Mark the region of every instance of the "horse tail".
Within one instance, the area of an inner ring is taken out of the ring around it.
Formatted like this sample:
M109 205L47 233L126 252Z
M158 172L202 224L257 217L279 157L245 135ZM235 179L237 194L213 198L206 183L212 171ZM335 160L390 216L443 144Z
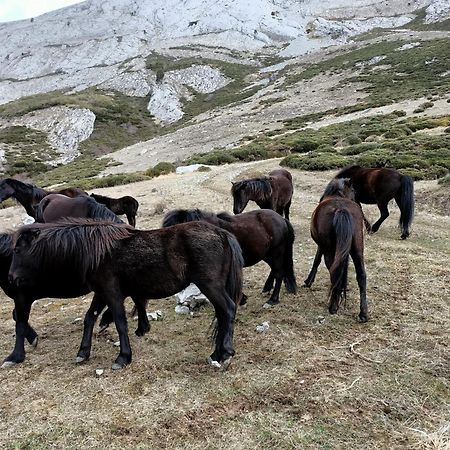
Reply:
M346 298L349 256L355 227L352 216L348 210L344 209L340 209L335 212L333 220L333 225L335 232L336 243L334 260L330 268L331 287L330 290L330 308L335 304L336 310L340 302Z
M228 296L233 302L235 306L239 305L242 297L243 275L242 271L244 264L244 259L242 254L242 250L236 238L230 233L225 230L220 229L219 233L224 240L225 246L229 256L228 261L228 273L225 285L225 290ZM209 328L208 334L212 340L216 340L218 331L218 324L217 317L215 316Z
M289 293L297 293L297 287L296 278L294 273L293 256L293 246L295 238L294 230L290 222L285 219L286 226L288 231L287 236L285 242L285 248L283 262L283 266L284 276L283 280L286 288Z
M52 200L47 197L44 197L38 204L35 208L35 221L39 223L45 223L44 216L43 216L45 208L47 207L49 202Z
M402 230L402 239L406 239L410 233L410 228L414 215L414 187L412 178L408 176L402 175L401 180L400 195L396 199L401 212L399 223Z
M108 220L115 223L119 223L123 224L124 223L121 219L102 203L98 203L95 199L91 197L87 197L88 205L88 210L89 218L96 219Z
M243 276L242 270L244 265L244 259L242 254L242 250L236 238L230 233L224 230L220 230L225 236L227 241L230 258L228 274L225 287L227 293L236 305L239 305L242 296Z

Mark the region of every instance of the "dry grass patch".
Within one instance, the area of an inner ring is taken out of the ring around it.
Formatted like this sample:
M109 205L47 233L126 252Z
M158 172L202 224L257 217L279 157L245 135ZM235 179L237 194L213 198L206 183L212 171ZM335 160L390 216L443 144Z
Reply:
M396 224L399 214L396 208L377 234L366 238L366 258L370 320L367 324L357 323L358 291L352 267L350 271L350 286L347 304L336 316L330 316L325 306L329 283L327 271L322 265L312 289L300 288L297 295L287 295L283 289L280 306L269 310L260 308L266 299L260 292L269 268L263 263L245 270L245 291L249 296L248 308L238 312L235 333L236 357L227 373L218 373L208 367L205 360L212 347L206 335L213 314L210 308L202 309L191 317L174 314L175 300L150 301L149 310L163 309L165 320L152 323L152 331L142 339L133 335L137 322L129 322L134 362L120 373L108 369L118 350L112 343L118 339L113 327L95 336L91 360L81 367L74 364L83 325L73 319L83 316L91 297L68 300L42 300L33 307L31 322L42 338L37 349L28 353L25 363L10 370L0 371L0 447L5 449L88 448L246 449L259 447L283 449L368 449L405 449L422 448L445 449L449 442L450 356L448 339L450 284L450 218L436 214L422 199L421 194L432 186L432 182L416 183L419 202L411 239L401 242ZM197 207L217 210L230 210L229 180L256 172L266 173L277 167L270 162L227 166L204 173L162 177L135 186L141 194L140 227L157 227L162 217L151 215L157 202L163 200L175 207ZM299 286L308 273L316 248L309 236L309 218L331 173L313 173L293 171L296 190L291 214L296 233L295 264ZM13 345L12 302L2 295L0 306L0 347L5 357ZM271 324L267 333L257 333L254 328L266 319ZM379 216L376 208L363 206L372 222ZM124 195L123 187L110 188L108 194ZM95 368L105 368L104 376L95 377Z

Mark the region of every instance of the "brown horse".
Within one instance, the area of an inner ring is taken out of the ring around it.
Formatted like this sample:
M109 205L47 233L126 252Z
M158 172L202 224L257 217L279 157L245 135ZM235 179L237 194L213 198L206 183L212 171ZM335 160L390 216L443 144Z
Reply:
M138 201L134 198L130 196L126 196L118 198L112 198L93 193L90 196L93 198L99 203L103 204L115 214L117 215L121 215L125 214L127 218L129 224L134 227L136 226L136 216L139 205Z
M389 201L394 198L401 211L399 223L402 231L401 239L406 239L410 234L410 228L414 214L414 187L412 178L401 174L397 170L388 168L365 168L358 166L350 166L340 171L334 178L351 178L355 192L355 201L359 204L377 204L380 212L380 218L371 226L368 221L364 218L365 223L368 231L374 233L378 230L380 226L389 215L388 206Z
M126 225L75 219L71 222L62 222L54 224L35 224L23 227L17 232L9 275L10 282L25 293L43 286L62 297L72 297L74 288L87 285L95 294L85 318L83 336L76 362L82 362L90 357L93 328L97 318L106 303L111 310L120 339L120 352L113 365L113 369L119 369L130 363L132 358L125 312L123 302L126 297L131 296L139 306L147 299L166 298L185 288L192 282L208 297L215 309L217 321L215 336L215 349L210 358L214 365L221 364L226 368L234 354L233 343L234 318L237 304L242 295L242 252L234 236L224 230L206 223L194 222L151 231L140 231ZM33 299L19 295L14 298L16 313L16 344L14 350L6 359L6 363L22 362L25 358L24 343L29 325L28 320Z
M36 219L36 208L39 202L46 196L53 193L57 193L68 197L87 196L86 192L78 188L67 188L57 191L48 191L31 184L22 182L12 178L8 178L0 181L0 203L11 197L17 200L25 209L28 215Z
M271 306L279 303L279 295L283 279L288 293L296 293L297 286L293 266L293 253L294 231L290 222L271 210L263 209L235 215L224 213L217 214L197 209L192 210L174 210L167 213L163 220L163 227L171 226L180 223L195 221L204 221L229 231L236 237L242 249L245 267L251 266L263 260L270 266L271 270L262 292L271 292L275 280L275 287L270 298L265 305Z
M364 236L363 215L360 206L354 201L355 195L350 179L332 179L327 187L318 206L313 213L311 221L311 235L318 246L314 261L313 266L305 282L305 286L310 287L314 281L323 254L325 262L330 274L331 286L329 294L329 312L334 315L338 310L340 304L346 297L349 255L351 256L355 267L360 294L360 307L359 320L365 323L368 319L368 311L366 297L366 274L364 264Z
M269 173L269 177L254 178L232 183L232 187L231 191L234 201L233 210L234 214L239 214L244 210L250 200L253 200L261 209L272 209L282 216L284 214L287 220L289 220L289 211L292 199L293 189L292 175L286 169L278 169Z
M36 209L36 221L42 223L47 223L56 222L61 219L66 218L88 218L100 220L108 220L117 223L123 223L121 219L116 216L113 212L104 205L96 202L91 196L81 196L72 198L59 194L49 194L41 200Z

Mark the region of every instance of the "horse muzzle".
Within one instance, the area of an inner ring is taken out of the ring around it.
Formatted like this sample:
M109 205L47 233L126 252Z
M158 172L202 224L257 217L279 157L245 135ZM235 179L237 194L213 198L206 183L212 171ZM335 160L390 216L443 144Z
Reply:
M13 273L9 273L8 276L8 280L11 285L16 287L20 287L26 284L26 279L22 277L14 275Z

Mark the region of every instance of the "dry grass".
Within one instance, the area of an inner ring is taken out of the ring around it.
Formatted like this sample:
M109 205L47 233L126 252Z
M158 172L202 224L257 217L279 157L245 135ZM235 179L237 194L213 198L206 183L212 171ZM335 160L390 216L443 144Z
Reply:
M95 336L91 361L77 367L73 362L81 336L81 324L71 322L85 313L90 297L71 300L42 300L33 307L31 322L42 338L37 349L28 353L24 365L0 372L0 449L94 448L247 449L254 448L301 449L448 449L450 439L449 290L450 217L436 214L427 204L418 203L412 238L405 242L399 240L396 208L377 234L366 238L366 260L371 317L367 324L357 323L357 288L352 267L347 307L331 317L326 310L328 275L322 266L312 289L301 288L296 296L283 293L281 306L270 310L260 308L265 301L260 291L268 271L264 263L245 270L245 290L249 297L249 307L238 314L235 335L236 357L228 373L216 373L204 362L212 347L206 335L213 311L204 308L191 318L174 314L175 300L151 301L149 309L163 309L165 320L153 323L151 332L144 338L131 337L134 354L133 364L119 373L108 369L117 352L115 329ZM157 226L162 216L152 215L159 201L170 207L198 207L231 210L230 181L253 173L267 173L276 164L272 161L213 168L212 172L165 176L147 182L104 190L108 194L137 194L142 208L138 221L141 227ZM309 236L309 217L330 174L293 171L296 187L292 218L296 230L295 263L299 284L306 276L316 249ZM12 301L3 296L0 305L0 347L5 357L13 345ZM21 216L19 208L0 211L4 225ZM257 334L254 327L265 320L271 322L268 333ZM429 191L435 182L416 183L418 193ZM365 208L372 221L378 216L375 208ZM95 368L105 368L104 376L95 377ZM137 322L130 322L131 334Z

